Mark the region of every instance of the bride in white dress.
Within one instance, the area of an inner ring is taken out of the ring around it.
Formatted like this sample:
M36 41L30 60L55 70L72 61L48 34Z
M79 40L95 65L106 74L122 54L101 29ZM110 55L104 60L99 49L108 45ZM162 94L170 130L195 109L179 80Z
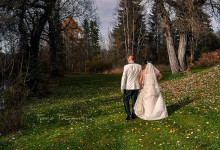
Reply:
M145 61L146 67L142 72L140 79L140 84L144 86L143 87L141 90L134 107L134 111L136 115L137 116L142 119L145 120L159 120L167 117L168 115L166 106L161 93L160 91L160 87L157 81L157 77L159 77L159 81L162 77L162 75L158 72L160 71L156 69L151 62L151 59L146 59Z

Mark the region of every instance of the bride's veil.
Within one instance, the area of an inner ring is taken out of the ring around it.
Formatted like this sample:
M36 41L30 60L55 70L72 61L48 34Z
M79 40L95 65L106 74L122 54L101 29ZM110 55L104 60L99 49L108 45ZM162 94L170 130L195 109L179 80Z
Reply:
M157 83L156 77L156 73L154 67L152 63L148 63L145 69L145 75L146 73L145 78L146 78L145 81L146 83L143 84L147 85L152 85L156 83Z
M147 93L146 96L158 96L160 93L159 86L157 80L157 74L156 70L157 70L152 63L148 63L145 70L144 88L147 89Z
M140 115L143 114L144 110L143 103L143 99L148 100L153 100L157 98L159 96L160 92L159 87L156 76L157 74L156 70L157 70L153 65L152 63L148 63L145 69L145 72L143 82L143 88L140 93L140 95L139 95L136 103L134 107L135 109L135 113L136 115Z

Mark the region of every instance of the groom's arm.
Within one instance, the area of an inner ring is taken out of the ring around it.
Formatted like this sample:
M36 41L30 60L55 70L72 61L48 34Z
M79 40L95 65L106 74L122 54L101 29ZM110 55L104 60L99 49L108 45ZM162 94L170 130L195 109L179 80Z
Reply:
M121 92L124 93L124 90L126 86L127 74L127 70L125 66L124 67L121 83Z

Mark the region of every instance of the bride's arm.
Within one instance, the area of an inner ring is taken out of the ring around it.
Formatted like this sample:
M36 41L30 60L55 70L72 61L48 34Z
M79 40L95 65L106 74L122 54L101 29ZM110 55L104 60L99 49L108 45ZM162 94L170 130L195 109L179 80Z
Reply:
M158 80L161 80L162 76L162 74L160 73L158 73Z
M145 70L143 70L141 74L141 76L139 80L140 88L141 89L142 89L142 85L143 77Z

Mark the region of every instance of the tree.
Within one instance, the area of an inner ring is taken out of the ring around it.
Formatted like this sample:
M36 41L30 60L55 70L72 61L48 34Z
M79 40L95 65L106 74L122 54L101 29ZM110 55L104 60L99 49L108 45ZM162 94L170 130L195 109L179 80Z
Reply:
M119 4L119 8L117 10L117 22L113 30L114 43L115 51L116 51L115 56L120 60L118 61L122 61L122 65L126 63L126 59L128 55L133 54L137 59L140 63L140 61L138 58L142 58L141 52L143 51L146 39L146 26L143 13L144 9L144 7L142 4L142 0L121 0ZM121 65L120 62L119 65Z
M65 55L64 50L63 37L61 33L62 29L62 27L60 17L60 0L58 0L53 2L52 1L54 7L51 7L51 9L48 21L49 25L49 32L48 37L49 35L50 53L51 71L50 76L53 77L59 76L63 76L65 69Z
M159 61L158 58L159 52L160 54L163 49L161 49L164 44L164 39L162 31L162 26L159 14L158 15L157 9L155 3L154 3L151 10L151 14L149 15L148 30L147 41L153 56L153 60L154 62L158 62Z
M19 33L20 37L19 44L19 51L23 56L22 55L23 60L22 69L21 69L25 76L24 79L24 84L33 89L34 90L36 89L38 81L40 80L40 69L38 61L38 55L41 38L46 22L47 23L49 11L48 7L53 7L50 2L49 0L44 3L45 5L38 4L42 1L35 1L31 2L23 0L24 1L12 1L14 2L5 1L1 7L6 9L6 11L10 11L11 12L18 22L17 29Z
M83 30L82 28L83 32L83 36L84 46L86 53L86 59L88 59L90 55L89 54L89 49L91 46L90 32L92 32L90 30L89 23L87 19L84 19L84 21L82 26Z
M99 27L97 21L98 20L91 20L90 23L90 31L91 47L92 55L94 56L100 54L100 50L99 37L99 30L100 32Z
M28 85L28 87L32 89L36 89L38 83L41 77L40 73L41 67L39 63L39 52L40 46L46 45L45 41L49 43L50 47L51 57L51 76L55 75L62 73L64 69L65 63L65 56L63 48L63 38L61 32L67 28L69 24L67 23L65 27L62 28L61 23L66 16L73 16L77 18L81 18L90 13L86 13L93 10L93 0L72 0L68 1L54 0L36 0L32 1L28 0L16 0L14 1L6 0L0 2L0 6L1 16L4 14L9 14L10 17L6 18L4 23L11 21L14 26L13 30L18 34L19 39L18 41L19 45L19 49L18 51L21 55L20 62L22 62L21 74L23 74L24 78L24 85Z
M188 38L188 36L192 29L199 29L198 27L203 28L203 30L205 26L209 26L209 21L202 22L205 20L201 18L207 18L207 15L202 11L201 7L205 2L202 1L182 0L175 1L171 0L161 0L163 1L156 0L157 9L162 19L163 24L164 28L167 47L169 58L172 73L177 73L180 71L185 71L186 69L186 59L185 61L186 54L186 50ZM178 55L176 53L174 45L174 40L172 36L172 30L175 30L174 29L178 31L179 37ZM174 21L171 20L171 16L170 11L165 6L165 4L171 6L168 8L172 8L176 14L172 14L176 17L174 17Z
M86 55L84 51L83 52L82 40L79 35L82 33L82 32L78 24L73 18L69 17L67 17L63 24L63 28L68 23L69 23L68 27L63 31L65 51L66 57L66 67L67 71L72 72L78 72L76 71L82 72L83 66L84 66L83 61L85 61L85 60L84 56Z
M164 35L166 39L167 48L169 57L170 65L172 73L178 73L180 68L177 57L176 58L176 54L173 41L172 32L170 16L169 12L165 9L164 2L162 1L156 1L156 3L157 9L161 16L163 22L164 30L165 30Z

